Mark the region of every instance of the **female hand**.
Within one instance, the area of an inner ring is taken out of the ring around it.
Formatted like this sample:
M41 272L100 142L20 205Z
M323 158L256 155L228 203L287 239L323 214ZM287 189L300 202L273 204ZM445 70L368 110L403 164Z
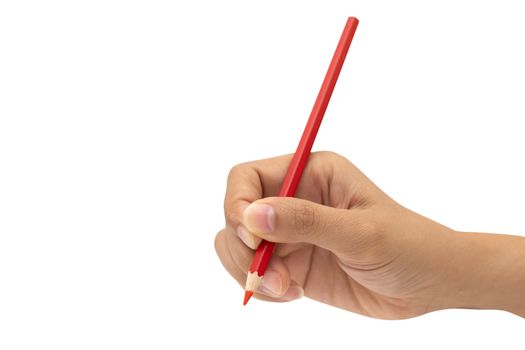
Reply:
M396 319L416 316L430 311L452 307L502 308L517 313L522 311L520 302L502 303L500 294L491 292L491 285L501 272L478 257L477 253L500 259L501 264L525 255L516 250L516 244L525 249L523 237L466 233L459 233L404 208L385 194L345 158L330 152L312 153L294 198L276 197L291 159L289 155L241 164L233 167L229 175L224 206L227 226L217 234L215 241L217 254L230 274L243 286L256 247L262 239L279 243L273 255L256 298L272 301L289 301L305 296L324 303L376 318Z

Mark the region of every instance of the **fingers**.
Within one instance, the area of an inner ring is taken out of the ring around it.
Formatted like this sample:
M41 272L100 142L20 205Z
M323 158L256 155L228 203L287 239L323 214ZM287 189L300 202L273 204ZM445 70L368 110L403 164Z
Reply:
M224 208L227 227L231 228L245 243L249 248L256 249L262 239L249 232L242 223L243 213L247 206L254 201L264 197L277 195L292 158L291 154L282 156L240 164L233 167L229 173L224 204ZM327 194L330 187L329 183L333 177L333 163L338 163L341 167L348 162L343 158L330 152L317 152L311 154L300 184L295 196L320 203Z
M243 217L244 223L249 230L262 238L273 242L284 243L309 243L329 250L333 252L346 253L352 250L364 249L369 242L375 239L374 232L369 223L363 220L360 210L353 210L332 208L301 199L280 197L268 197L252 203L245 211Z
M235 166L231 169L228 177L226 193L224 203L224 207L226 223L241 239L249 248L256 249L262 239L250 233L242 224L242 218L244 210L250 203L270 194L276 195L281 181L285 174L287 166L291 159L290 155L280 157L240 164Z
M280 301L290 301L302 297L303 291L301 287L295 282L291 281L290 273L287 267L279 256L274 256L269 264L260 287L255 296L263 300ZM237 281L243 288L246 281L246 273L253 257L253 251L246 247L236 235L230 229L224 229L216 236L215 243L215 247L218 255L225 268Z
M344 158L331 152L316 152L311 155L296 193L296 197L305 199L311 202L323 203L332 207L357 209L366 207L380 197L385 197L360 171ZM291 159L292 155L278 157L246 163L233 167L229 174L224 206L226 224L249 248L256 249L262 239L260 234L254 235L243 221L245 209L253 202L265 197L277 195ZM297 225L303 225L303 227L292 232L316 233L309 221L318 210L313 212L310 206L302 205L292 216L292 221ZM332 225L340 220L343 211L331 211L333 220ZM321 219L312 224L323 223ZM326 212L322 209L319 214ZM323 213L320 219L325 218Z

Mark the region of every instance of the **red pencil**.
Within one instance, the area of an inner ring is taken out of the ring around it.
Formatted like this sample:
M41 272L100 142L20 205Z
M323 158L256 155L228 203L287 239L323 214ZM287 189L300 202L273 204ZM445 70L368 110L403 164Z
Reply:
M352 40L359 21L353 17L349 17L347 21L341 37L327 72L298 146L289 166L278 196L293 197L310 154L310 152L328 104ZM269 262L276 243L263 240L258 247L248 273L245 289L245 295L243 304L246 305L248 301L261 283L267 266Z

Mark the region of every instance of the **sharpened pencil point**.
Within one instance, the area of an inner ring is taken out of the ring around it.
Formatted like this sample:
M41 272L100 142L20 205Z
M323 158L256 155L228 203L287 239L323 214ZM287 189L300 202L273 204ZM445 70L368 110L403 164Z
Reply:
M246 305L253 294L253 291L246 290L245 293L243 304L244 305Z

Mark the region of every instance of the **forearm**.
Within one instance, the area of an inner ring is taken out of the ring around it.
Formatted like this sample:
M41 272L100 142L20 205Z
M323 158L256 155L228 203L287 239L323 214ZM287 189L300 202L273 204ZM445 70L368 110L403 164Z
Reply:
M444 299L447 307L454 308L497 309L508 311L516 314L525 317L525 237L506 235L463 232L453 232L451 239L453 243L446 267L446 276L448 287Z

